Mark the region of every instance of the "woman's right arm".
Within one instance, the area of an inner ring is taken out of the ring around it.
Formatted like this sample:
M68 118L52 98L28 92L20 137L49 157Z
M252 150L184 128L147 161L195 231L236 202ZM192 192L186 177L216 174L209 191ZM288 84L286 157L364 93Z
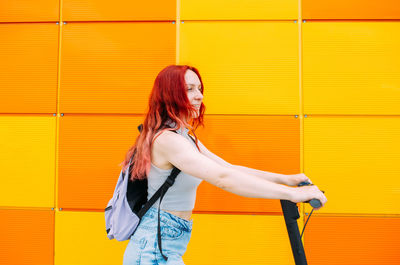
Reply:
M295 202L307 201L313 198L319 199L324 206L327 198L320 192L316 186L307 186L299 188L288 187L283 185L278 184L232 168L223 166L219 164L197 151L194 146L187 141L184 137L173 132L165 131L157 137L154 143L153 150L165 158L170 163L184 172L188 174L204 180L217 187L244 197L276 199L283 199Z

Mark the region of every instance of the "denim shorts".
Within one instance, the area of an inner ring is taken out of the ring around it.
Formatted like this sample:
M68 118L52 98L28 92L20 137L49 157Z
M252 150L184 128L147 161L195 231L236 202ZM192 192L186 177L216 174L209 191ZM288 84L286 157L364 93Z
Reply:
M164 211L160 211L161 242L163 254L169 258L166 262L159 251L157 237L158 213L158 209L151 207L142 218L140 223L133 236L131 237L124 254L123 265L151 265L155 264L184 265L182 257L185 252L191 236L192 226L192 220L189 221L176 216Z

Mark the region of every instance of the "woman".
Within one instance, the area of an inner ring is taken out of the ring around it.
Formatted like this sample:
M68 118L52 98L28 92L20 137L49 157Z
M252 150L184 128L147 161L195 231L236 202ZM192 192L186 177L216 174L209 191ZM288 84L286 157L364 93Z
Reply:
M162 253L160 252L157 241L157 209L159 201L144 215L139 226L127 246L124 257L124 264L184 264L182 258L190 238L192 226L191 216L195 201L197 186L204 180L218 187L230 192L247 197L289 200L295 202L307 201L313 198L319 199L323 206L327 200L324 194L320 192L316 186L292 187L304 181L310 181L304 174L284 175L267 172L230 164L208 150L197 138L194 130L203 123L204 106L202 102L204 87L199 73L196 68L188 66L171 65L162 70L156 78L149 102L149 110L145 118L142 131L135 144L128 152L122 168L126 168L135 149L134 164L131 175L131 179L148 179L148 198L150 198L164 182L171 172L174 166L181 170L175 181L174 185L169 189L162 200L160 221L161 225ZM162 254L168 257L167 261Z

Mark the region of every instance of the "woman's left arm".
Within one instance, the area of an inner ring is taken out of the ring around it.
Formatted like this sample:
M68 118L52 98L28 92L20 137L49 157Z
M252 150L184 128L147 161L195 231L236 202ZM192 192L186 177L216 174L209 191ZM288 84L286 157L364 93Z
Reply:
M202 153L209 158L213 160L219 164L224 166L233 168L245 173L248 174L254 175L261 178L278 184L282 184L290 186L296 186L303 181L307 181L311 183L310 179L302 173L298 174L288 175L259 170L243 166L231 164L221 158L210 151L198 140L198 144L200 148L201 153Z

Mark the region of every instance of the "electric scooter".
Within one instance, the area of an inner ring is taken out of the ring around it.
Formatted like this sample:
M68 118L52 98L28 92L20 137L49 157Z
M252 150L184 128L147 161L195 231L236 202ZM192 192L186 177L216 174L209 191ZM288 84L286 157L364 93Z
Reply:
M296 265L307 265L307 261L302 241L301 242L301 237L304 231L306 225L312 213L312 210L304 226L302 234L300 236L297 220L300 216L296 203L286 200L281 200L281 205L289 237L291 245L293 255ZM321 202L317 199L313 199L304 203L309 203L314 208L318 208L321 206ZM308 182L301 182L298 186L313 185Z

